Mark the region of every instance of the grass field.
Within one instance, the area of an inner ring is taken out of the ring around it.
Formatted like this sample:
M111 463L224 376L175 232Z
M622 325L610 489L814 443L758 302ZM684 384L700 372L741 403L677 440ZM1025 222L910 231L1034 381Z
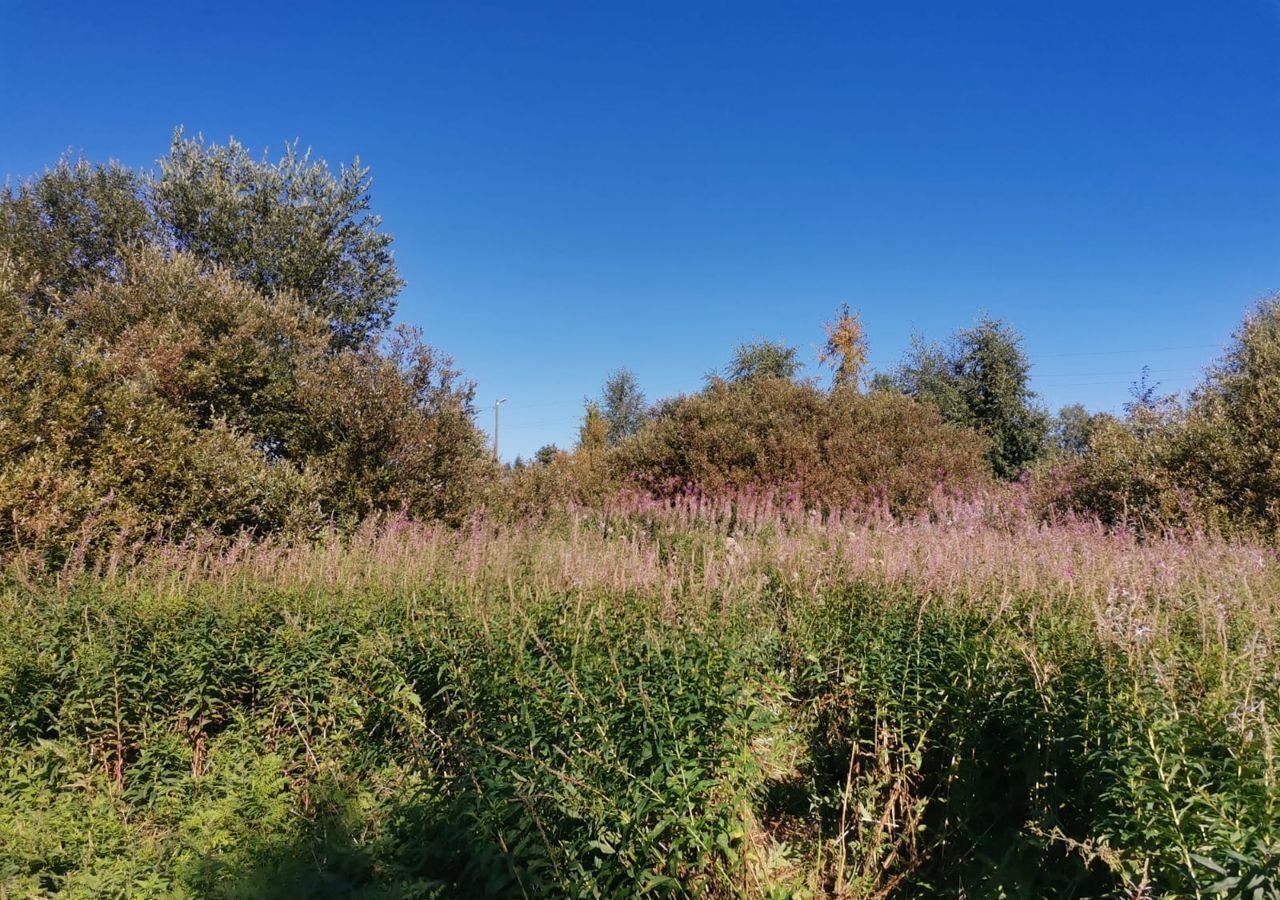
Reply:
M915 523L821 520L783 510L688 506L574 515L536 525L438 528L391 520L305 547L243 541L109 554L53 577L17 562L7 572L0 601L0 896L139 897L931 896L1006 897L1280 895L1280 794L1276 787L1280 668L1276 661L1280 563L1268 548L1192 537L1142 540L1077 523L1050 527L991 519L977 506Z

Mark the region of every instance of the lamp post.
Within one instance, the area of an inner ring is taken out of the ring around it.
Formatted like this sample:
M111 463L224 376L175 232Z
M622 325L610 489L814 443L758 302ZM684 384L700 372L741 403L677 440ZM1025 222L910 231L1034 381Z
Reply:
M500 461L499 450L499 416L501 404L505 402L507 398L497 399L494 406L495 417L494 440L494 451L495 459Z

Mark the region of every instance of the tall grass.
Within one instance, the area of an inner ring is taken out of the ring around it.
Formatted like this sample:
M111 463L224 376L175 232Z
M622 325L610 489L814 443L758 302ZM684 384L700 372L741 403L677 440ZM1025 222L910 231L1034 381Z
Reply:
M13 562L0 599L0 894L16 896L549 896L1189 896L1275 892L1279 834L1275 764L1280 677L1275 655L1280 566L1269 547L1194 535L1141 538L1074 521L1047 527L981 503L936 502L930 515L902 522L869 510L820 516L750 495L713 502L692 496L660 504L633 498L606 509L513 526L479 521L457 530L389 518L304 545L246 539L128 547L54 574Z

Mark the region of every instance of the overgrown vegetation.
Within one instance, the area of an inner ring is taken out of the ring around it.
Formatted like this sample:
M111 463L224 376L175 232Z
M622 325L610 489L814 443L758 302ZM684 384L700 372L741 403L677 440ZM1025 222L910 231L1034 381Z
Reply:
M994 475L1006 479L1018 476L1043 453L1048 418L1038 406L1029 385L1030 362L1020 345L1020 338L1008 324L985 317L976 327L957 332L945 346L932 343L917 335L905 360L891 373L880 375L875 384L885 390L896 390L935 406L946 421L971 428L989 438L988 457Z
M1223 357L1210 368L1204 383L1185 400L1158 396L1153 388L1140 385L1124 419L1100 414L1089 421L1086 443L1075 462L1059 472L1062 505L1111 523L1152 529L1185 528L1254 533L1273 540L1280 525L1280 454L1280 407L1276 407L1280 380L1280 296L1263 300L1246 318Z
M279 161L256 160L240 144L215 145L178 133L155 173L70 159L0 195L0 454L1 554L36 553L56 566L74 552L100 552L109 541L202 531L313 534L326 524L393 510L459 523L479 510L510 517L552 514L567 502L599 508L628 490L667 498L687 491L714 497L744 491L798 497L818 511L880 504L893 514L918 514L938 496L974 496L1001 481L1024 484L1018 506L1033 505L1048 521L1065 514L1096 517L1113 526L1272 535L1280 521L1280 472L1276 468L1277 300L1261 303L1200 389L1187 399L1160 398L1148 384L1122 418L1068 406L1052 421L1030 388L1031 362L1011 325L987 317L938 344L919 336L898 367L867 377L867 335L857 311L839 309L819 356L833 371L829 390L801 378L800 351L777 340L743 343L703 390L648 406L635 373L620 368L589 405L576 449L545 448L533 463L498 472L473 421L473 388L442 352L389 325L400 283L387 235L370 208L370 174L357 163L336 171L289 146Z
M1276 791L1280 474L1280 297L1262 302L1191 397L1163 397L1144 379L1120 417L1068 406L1051 420L1030 388L1031 363L1011 325L986 318L940 345L919 338L898 368L870 378L862 319L846 306L826 328L830 387L805 378L799 351L778 341L745 342L701 390L648 405L635 373L618 369L586 408L575 448L544 447L530 464L498 466L473 422L473 385L413 330L389 328L400 280L359 164L334 172L291 147L276 163L179 134L153 174L71 160L0 195L0 896L442 897L629 896L1280 897L1280 791Z
M1277 851L1275 609L1280 569L1271 553L1241 545L1169 542L1144 548L1092 529L991 528L957 506L952 526L922 524L894 530L808 525L776 510L756 509L753 525L726 505L697 515L640 508L528 529L449 531L395 522L311 549L259 546L160 549L120 572L27 586L15 569L2 596L0 875L6 894L252 896L884 896L1205 896L1249 885L1274 894Z
M404 509L422 517L459 521L477 506L491 471L481 434L472 423L472 388L446 358L411 331L385 329L399 279L376 218L367 216L367 171L354 167L336 175L290 149L279 164L254 163L240 145L210 146L178 136L159 176L141 177L116 167L67 162L0 198L0 383L0 555L34 552L56 565L77 548L101 550L104 543L200 531L312 534L331 520L355 521L381 510Z
M736 381L716 380L703 392L669 401L651 426L618 450L611 461L620 479L632 480L658 496L694 488L714 496L767 484L813 504L841 507L882 504L895 514L920 512L935 492L947 487L960 492L983 483L983 438L970 431L946 425L934 411L908 398L881 391L864 397L850 390L822 391L812 386L779 378L754 378Z

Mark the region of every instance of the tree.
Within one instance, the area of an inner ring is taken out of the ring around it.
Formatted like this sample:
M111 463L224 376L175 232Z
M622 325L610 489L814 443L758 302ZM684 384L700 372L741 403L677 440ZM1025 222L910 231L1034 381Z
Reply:
M1262 300L1246 317L1223 357L1209 369L1204 383L1193 394L1184 416L1181 458L1195 483L1236 523L1280 531L1280 294Z
M370 174L357 160L333 173L323 161L313 161L309 150L299 154L297 143L288 145L278 162L255 161L244 147L233 139L223 146L186 138L179 128L152 188L156 213L175 247L222 266L269 297L292 293L330 322L335 346L358 346L386 327L394 310L395 298L403 286L390 247L393 238L381 229L381 218L370 213Z
M971 418L954 369L954 364L946 349L940 344L926 340L922 334L916 333L911 336L909 349L897 367L889 373L878 373L872 380L872 390L894 390L936 407L947 422L972 426Z
M608 422L598 404L592 401L587 401L585 408L585 412L579 431L578 449L589 455L595 455L606 448L609 428Z
M597 404L608 425L607 446L615 446L626 438L638 432L646 420L646 400L639 387L637 378L629 369L623 368L612 373L605 381Z
M113 162L101 166L65 155L55 167L15 188L7 184L0 194L0 251L7 254L12 265L32 281L25 286L29 301L38 312L47 312L59 301L100 279L118 277L125 251L156 240L159 233L147 204L147 179Z
M936 406L947 421L972 427L990 439L988 458L994 473L1001 478L1014 478L1043 451L1049 416L1037 405L1029 384L1030 364L1016 332L1006 323L985 316L976 327L955 333L944 348L915 336L906 358L892 374L876 379L876 387L895 389Z
M842 306L835 321L826 324L827 340L819 355L820 361L831 366L833 370L833 387L850 387L856 391L860 390L862 371L867 363L868 347L859 312L851 312L847 303Z
M1159 392L1160 382L1150 380L1150 367L1144 365L1138 379L1131 384L1129 390L1130 399L1125 403L1124 408L1127 415L1132 417L1156 413L1160 407L1163 399Z
M559 455L563 452L557 445L552 443L541 446L535 453L534 458L534 462L539 465L546 465L552 462Z
M1049 442L1051 449L1057 452L1077 457L1082 456L1088 449L1094 422L1094 418L1083 405L1077 403L1062 407L1051 423L1049 431Z
M999 477L1013 478L1038 457L1042 449L1048 422L1046 413L1035 402L1035 396L1029 387L1030 362L1021 347L1021 339L1008 324L984 317L977 327L960 332L957 342L956 369L963 397L979 430L992 440L991 459L994 471Z
M180 139L157 177L136 175L118 167L65 159L42 176L0 194L0 470L0 554L22 547L44 548L52 558L87 535L179 536L190 530L303 532L334 520L351 521L388 509L458 523L478 501L495 469L473 420L474 386L414 330L385 328L399 284L386 236L368 211L368 172L356 166L336 174L291 148L278 164L254 163L238 144L221 148Z
M268 298L294 296L328 321L334 347L354 347L377 340L390 321L402 285L390 247L393 240L370 210L370 171L356 162L335 172L291 144L276 163L255 159L234 139L223 146L185 138L178 129L157 174L136 174L114 163L99 165L66 157L41 176L0 192L0 246L24 275L36 276L28 300L45 313L79 289L121 276L123 255L144 245L167 252L180 251L224 269Z
M731 381L745 381L763 378L793 379L798 373L800 369L797 350L780 342L765 340L739 344L724 376Z

